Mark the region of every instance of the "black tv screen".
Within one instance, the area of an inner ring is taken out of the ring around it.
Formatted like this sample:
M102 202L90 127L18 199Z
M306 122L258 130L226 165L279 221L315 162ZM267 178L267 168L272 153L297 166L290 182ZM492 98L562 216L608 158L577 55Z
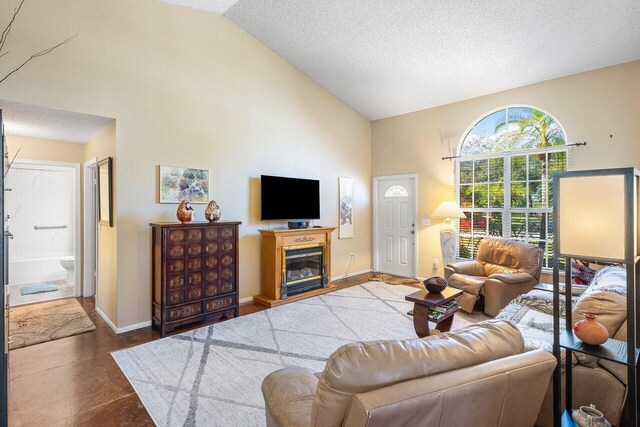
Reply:
M261 177L261 220L308 220L320 218L320 186L318 180L303 179L263 175Z

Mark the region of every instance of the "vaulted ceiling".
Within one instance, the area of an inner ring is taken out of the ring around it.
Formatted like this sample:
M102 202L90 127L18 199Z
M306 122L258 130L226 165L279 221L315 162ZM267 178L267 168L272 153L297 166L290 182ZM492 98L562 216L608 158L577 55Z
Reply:
M636 0L541 0L534 2L503 0L450 1L444 0L161 0L166 2L223 14L328 90L368 118L374 120L471 98L567 75L640 59L640 2Z

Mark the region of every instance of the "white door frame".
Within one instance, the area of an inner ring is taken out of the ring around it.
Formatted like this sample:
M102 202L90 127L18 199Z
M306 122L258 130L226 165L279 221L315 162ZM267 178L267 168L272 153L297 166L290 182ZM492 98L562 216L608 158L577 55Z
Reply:
M82 267L83 263L82 244L82 225L80 220L81 216L81 205L80 200L81 192L80 179L81 181L80 167L80 163L23 159L15 158L12 164L50 166L56 166L69 167L74 169L74 218L75 226L73 229L74 253L74 276L76 292L76 297L82 296Z
M414 278L417 278L418 264L418 215L418 176L415 172L411 174L405 174L378 176L373 178L373 266L374 272L377 272L379 267L378 258L378 217L379 195L379 185L380 181L394 180L399 179L411 179L413 182L413 194L409 195L414 199L414 221L415 226L413 257L413 269L412 273Z
M97 170L97 157L88 161L83 164L83 190L84 194L83 201L83 213L84 245L83 250L84 254L83 258L84 262L83 267L83 297L95 295L97 300L97 252L98 248L97 223L97 198L95 181L96 177L95 171Z

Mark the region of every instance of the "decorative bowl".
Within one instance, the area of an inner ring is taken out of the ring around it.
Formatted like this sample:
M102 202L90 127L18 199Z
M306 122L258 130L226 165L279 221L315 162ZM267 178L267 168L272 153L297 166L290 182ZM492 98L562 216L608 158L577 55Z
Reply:
M440 293L445 290L448 285L447 280L441 277L432 277L424 281L425 288L431 293Z

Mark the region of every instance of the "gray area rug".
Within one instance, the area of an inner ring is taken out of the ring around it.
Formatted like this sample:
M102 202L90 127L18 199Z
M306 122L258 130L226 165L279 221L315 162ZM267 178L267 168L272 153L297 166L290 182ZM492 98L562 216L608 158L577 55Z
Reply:
M416 288L375 282L364 284L241 317L113 353L114 358L136 391L155 423L160 426L259 426L265 424L264 403L261 392L261 382L270 373L286 366L301 366L320 372L332 352L345 343L367 340L415 338L411 317L405 313L413 307L403 299L405 295L415 292ZM462 316L457 313L454 322L454 329L486 319L484 315L477 314Z

